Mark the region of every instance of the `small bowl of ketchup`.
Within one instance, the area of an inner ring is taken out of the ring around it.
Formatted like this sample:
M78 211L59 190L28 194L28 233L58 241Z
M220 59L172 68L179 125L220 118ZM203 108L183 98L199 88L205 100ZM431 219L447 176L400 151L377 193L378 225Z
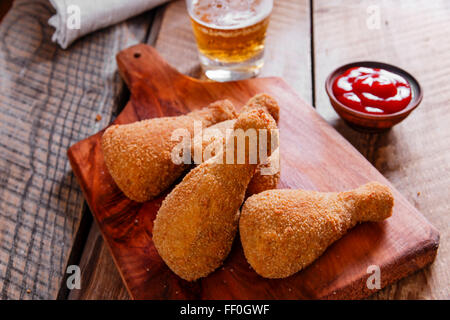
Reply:
M333 108L348 125L357 130L375 132L387 130L407 117L421 102L423 95L421 88L417 80L407 72L395 66L379 62L364 61L347 64L338 68L328 76L325 87Z

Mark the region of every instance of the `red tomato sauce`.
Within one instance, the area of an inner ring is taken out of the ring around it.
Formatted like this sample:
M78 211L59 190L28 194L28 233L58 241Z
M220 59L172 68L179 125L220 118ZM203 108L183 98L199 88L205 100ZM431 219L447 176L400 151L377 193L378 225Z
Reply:
M362 67L355 67L349 69L336 79L333 84L333 92L337 100L349 108L365 113L372 114L390 114L398 112L407 107L412 98L412 91L409 82L399 75L382 69Z

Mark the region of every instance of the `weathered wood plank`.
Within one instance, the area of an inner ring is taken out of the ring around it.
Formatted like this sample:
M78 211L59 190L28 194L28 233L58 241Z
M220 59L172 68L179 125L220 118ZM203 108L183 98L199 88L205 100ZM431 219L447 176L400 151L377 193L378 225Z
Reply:
M48 1L35 1L17 0L0 25L0 202L0 299L50 299L56 297L75 235L78 229L84 201L78 184L73 177L66 155L67 148L75 142L97 131L106 125L117 110L117 101L124 92L122 82L116 71L114 56L120 50L144 39L150 22L149 15L144 15L99 32L78 41L65 52L49 41L54 30L48 26L47 20L54 13ZM102 115L101 121L96 121L96 114Z
M291 1L283 0L278 2L271 16L266 47L266 62L262 72L262 76L280 76L289 81L290 85L307 101L311 103L312 92L311 85L310 32L310 19L309 2L305 0ZM167 5L165 11L160 10L160 14L155 17L155 25L152 29L148 43L155 41L155 46L165 59L180 71L191 76L201 78L201 70L197 55L197 51L195 41L185 6L184 1L180 0ZM89 299L104 298L106 292L119 292L118 298L128 298L125 287L118 277L100 276L111 270L112 258L94 254L91 250L85 250L81 262L82 266L87 265L86 261L92 261L89 265L94 266L97 276L95 287L88 284L82 286L81 290L75 290L69 294L69 299L85 298ZM97 238L100 232L96 229L91 231ZM84 274L93 272L89 270L81 272ZM102 253L106 244L103 243L101 247ZM151 36L157 34L156 38Z
M450 256L450 227L448 187L450 183L450 149L448 145L450 138L450 115L449 111L450 99L450 85L446 79L450 71L450 44L448 40L450 7L448 1L378 1L324 1L314 1L314 30L316 106L321 115L339 131L439 229L441 236L441 245L435 262L430 267L387 288L373 298L384 299L448 299L450 295L450 275L448 271ZM345 63L359 60L376 60L398 65L410 72L419 80L424 90L424 99L421 106L404 121L385 134L362 134L349 129L338 117L332 108L324 89L325 78L333 69Z

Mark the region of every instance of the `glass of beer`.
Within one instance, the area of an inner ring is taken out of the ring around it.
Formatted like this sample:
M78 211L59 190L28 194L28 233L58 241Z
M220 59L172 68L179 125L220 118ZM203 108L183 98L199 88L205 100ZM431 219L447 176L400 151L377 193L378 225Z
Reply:
M187 6L198 48L200 61L207 77L217 81L228 81L249 78L257 75L263 66L264 46L267 28L269 23L269 17L273 7L273 0L186 0Z

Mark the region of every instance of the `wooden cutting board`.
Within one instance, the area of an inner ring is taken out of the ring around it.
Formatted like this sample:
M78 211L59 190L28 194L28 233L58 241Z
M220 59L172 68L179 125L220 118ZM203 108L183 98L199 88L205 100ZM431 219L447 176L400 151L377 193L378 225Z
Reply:
M130 101L114 123L123 124L154 117L181 115L219 99L227 98L240 107L256 93L265 92L275 97L281 107L279 124L280 130L281 177L279 188L299 188L323 191L339 191L354 188L369 181L376 180L391 186L395 196L394 216L381 223L365 223L356 227L329 248L322 256L306 269L286 279L271 280L262 278L253 271L246 260L238 236L224 265L206 278L193 282L188 282L175 275L160 258L152 242L153 221L164 196L146 203L137 203L126 198L114 183L105 166L99 142L103 131L73 145L68 152L71 165L127 288L131 296L136 299L306 299L329 298L352 299L365 297L377 290L367 288L366 281L372 273L367 270L372 265L380 266L381 288L425 266L434 260L439 243L439 233L366 159L316 113L314 109L298 97L281 78L262 78L224 83L201 81L182 75L166 63L152 47L141 44L122 51L117 56L119 70L131 91Z

